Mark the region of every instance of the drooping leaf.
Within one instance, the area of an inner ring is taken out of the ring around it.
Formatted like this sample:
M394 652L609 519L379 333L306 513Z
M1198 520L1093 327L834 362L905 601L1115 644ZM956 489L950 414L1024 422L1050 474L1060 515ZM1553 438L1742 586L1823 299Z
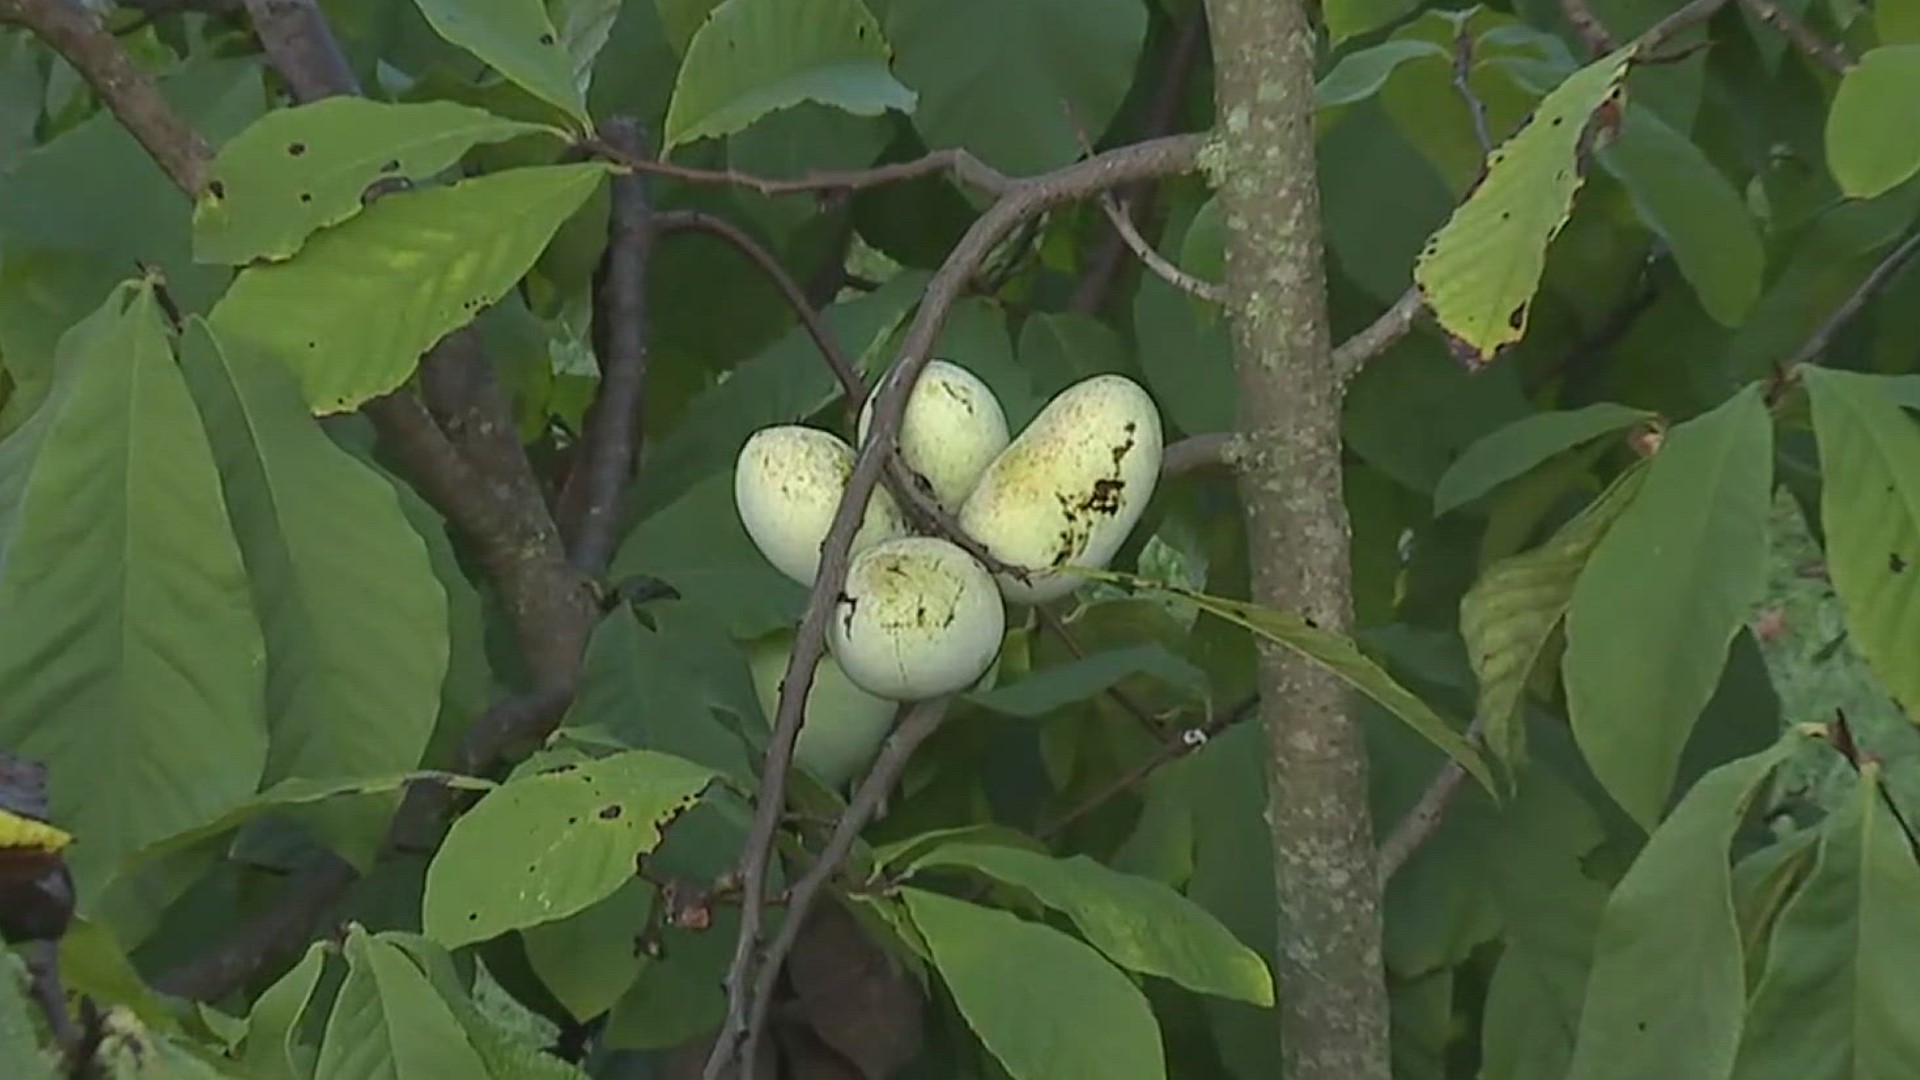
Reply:
M1135 0L889 0L884 21L899 78L920 96L912 116L916 131L930 148L963 147L1004 172L1024 176L1060 167L1081 156L1081 134L1096 142L1111 122L1133 80L1148 23L1146 6Z
M1920 645L1920 582L1920 457L1920 430L1889 393L1889 379L1810 366L1801 370L1811 403L1821 462L1821 520L1825 530L1827 570L1845 610L1848 636L1887 689L1905 706L1920 705L1920 672L1911 661Z
M248 1072L261 1080L299 1080L306 1075L312 1059L305 1060L297 1044L303 1019L322 977L327 956L327 946L316 942L308 948L299 962L259 995L249 1012L240 1055Z
M1375 95L1402 63L1427 57L1448 64L1451 58L1447 50L1429 41L1397 38L1343 56L1316 84L1315 101L1316 108L1325 109L1362 101Z
M646 923L657 894L651 885L634 876L608 898L566 918L523 929L522 940L528 962L549 991L577 1020L584 1021L610 1010L626 992L649 959L634 940Z
M942 845L914 859L911 869L964 866L1030 892L1041 902L1066 914L1085 938L1115 963L1130 970L1168 978L1194 991L1270 1006L1273 1002L1273 982L1262 957L1239 941L1203 908L1160 882L1115 871L1081 854L1064 860L1010 846L960 842Z
M1659 820L1693 724L1717 687L1731 641L1765 588L1768 514L1771 506L1773 426L1759 386L1747 387L1713 410L1669 430L1632 502L1594 550L1578 580L1566 618L1567 647L1563 667L1573 734L1596 777L1623 809L1649 830Z
M558 0L550 9L557 7L560 21L557 27L561 45L571 61L575 87L584 99L590 90L595 63L609 41L622 9L622 0Z
M1524 703L1528 682L1565 617L1578 580L1596 546L1635 498L1646 475L1642 464L1623 472L1599 497L1539 548L1502 560L1488 569L1460 601L1460 629L1479 688L1477 715L1485 745L1511 770L1517 770L1525 758Z
M487 795L455 823L427 872L423 916L425 933L448 948L492 938L501 933L564 918L611 895L636 872L636 858L659 844L663 828L698 799L716 774L710 769L653 751L637 750L514 780Z
M1396 681L1346 637L1315 628L1299 615L1229 600L1119 572L1079 570L1087 576L1129 588L1181 597L1205 611L1294 651L1323 668L1383 707L1457 762L1490 793L1496 790L1492 772L1464 736L1417 696Z
M1891 190L1920 171L1920 129L1915 126L1908 104L1920 96L1920 45L1906 44L1871 49L1843 77L1832 103L1824 136L1828 166L1844 194L1855 199L1872 199Z
M967 1023L1014 1080L1160 1080L1167 1075L1160 1029L1146 1000L1124 975L1093 949L1061 933L1007 913L914 888L899 890L944 982ZM1099 1032L1098 1038L1064 1037L1069 1033Z
M1488 157L1484 179L1433 237L1415 262L1414 279L1425 301L1461 355L1481 364L1524 335L1532 299L1540 283L1548 244L1569 218L1573 198L1584 179L1583 149L1597 112L1616 99L1636 47L1629 45L1576 71L1539 103L1530 121Z
M344 950L349 969L329 1014L314 1073L314 1080L413 1080L420 1077L485 1077L487 1072L455 1016L434 986L401 948L356 926L349 930Z
M1702 778L1656 831L1613 892L1603 914L1575 1050L1566 1080L1637 1080L1656 1076L1673 1080L1726 1080L1733 1066L1743 1024L1746 978L1733 897L1729 848L1741 818L1767 778L1800 740L1792 734L1765 751L1720 766Z
M1915 911L1920 911L1920 866L1899 822L1882 800L1885 793L1878 770L1871 770L1858 782L1851 804L1824 821L1813 871L1780 912L1767 952L1766 966L1753 995L1735 1075L1742 1080L1826 1078L1841 1080L1891 1080L1920 1073L1920 1030L1910 1020L1909 1007L1920 987L1920 943L1912 929Z
M212 165L210 186L193 207L195 260L240 265L257 258L282 259L294 254L310 234L359 214L367 188L379 182L423 182L453 165L473 146L539 133L563 134L548 126L511 120L453 102L389 103L351 96L338 96L268 112L223 146Z
M811 100L858 115L873 116L891 109L911 112L917 97L889 72L890 50L873 15L857 0L723 0L701 24L688 45L665 122L666 147L742 131L765 114Z
M1074 661L1043 668L1011 682L966 697L971 703L998 713L1025 718L1040 718L1067 704L1087 700L1130 677L1142 674L1152 676L1197 697L1205 696L1206 674L1162 645L1151 643L1096 653Z
M0 444L0 612L0 745L46 764L54 777L51 818L85 841L68 853L84 906L124 854L215 817L254 792L267 752L264 646L208 441L170 350L151 285L128 283L62 340L50 396L19 431Z
M1629 106L1619 140L1600 153L1601 162L1623 182L1645 224L1665 239L1680 269L1710 315L1724 326L1740 326L1760 294L1765 258L1757 226L1742 197L1693 140L1667 124L1649 105Z
M1476 441L1442 475L1434 491L1434 513L1439 516L1481 497L1502 484L1519 477L1559 453L1652 418L1652 413L1604 401L1575 410L1539 413L1503 426Z
M267 692L272 734L264 780L349 778L406 770L418 765L437 716L449 649L447 598L433 571L424 542L409 523L392 487L328 438L308 412L298 385L285 367L245 343L222 341L196 316L182 341L182 366L213 445L226 499L268 643Z
M445 186L387 196L344 223L311 237L296 259L244 269L208 317L220 338L252 341L298 372L310 409L319 414L349 410L404 383L428 348L496 301L526 273L560 225L582 205L607 175L607 166L587 163L515 169Z
M530 93L564 111L586 132L593 126L582 92L575 78L573 62L560 40L542 0L413 0L439 36L469 52Z

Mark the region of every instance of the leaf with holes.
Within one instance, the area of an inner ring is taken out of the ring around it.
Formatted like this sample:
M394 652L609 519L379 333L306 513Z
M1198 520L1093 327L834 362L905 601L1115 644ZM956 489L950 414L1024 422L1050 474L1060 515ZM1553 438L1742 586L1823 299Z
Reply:
M1920 172L1920 127L1913 122L1912 103L1920 98L1920 45L1900 45L1872 49L1844 76L1834 96L1825 131L1828 166L1845 196L1869 200L1889 191Z
M211 180L192 211L195 261L240 265L256 259L283 259L294 254L312 232L345 221L361 211L363 197L374 184L422 182L451 167L475 146L538 133L564 137L561 129L507 119L454 102L388 103L345 95L269 112L223 146L211 167Z
M858 0L725 0L702 23L687 48L665 121L666 147L741 131L766 114L810 100L866 117L890 110L912 111L917 98L888 71L891 53L875 19Z
M1525 334L1529 307L1541 280L1548 245L1569 218L1573 198L1583 182L1589 138L1603 109L1612 113L1635 48L1630 45L1577 71L1541 100L1530 121L1488 157L1484 178L1420 253L1414 268L1415 283L1458 354L1472 365L1484 363Z
M1887 378L1809 366L1801 370L1810 398L1821 464L1821 518L1825 528L1827 570L1844 608L1850 638L1894 698L1909 710L1920 705L1920 669L1912 661L1920 647L1920 512L1920 430L1891 395Z
M664 827L694 804L717 774L713 770L665 754L640 749L513 780L484 797L455 823L427 871L422 925L430 937L451 948L570 916L613 894L637 872L636 859L659 844Z
M295 259L242 270L208 318L219 336L253 342L293 368L300 377L308 405L316 413L344 412L395 389L411 376L421 356L449 332L464 325L507 292L528 270L563 222L579 209L609 173L608 165L591 163L514 169L442 187L387 196L341 225L313 236Z
M1491 793L1497 791L1492 774L1484 760L1457 729L1360 651L1350 638L1313 627L1299 615L1226 599L1124 573L1076 568L1077 573L1127 588L1183 598L1205 612L1235 624L1303 656L1386 709L1459 764Z
M1475 442L1442 475L1434 491L1434 514L1438 516L1471 502L1531 470L1559 453L1652 418L1646 411L1604 401L1575 410L1538 413L1498 428Z
M559 38L543 0L414 0L417 7L437 33L450 43L464 49L533 95L561 109L579 124L581 131L591 131L592 119L574 75L574 62Z
M1597 544L1632 501L1646 473L1642 462L1620 475L1598 498L1539 548L1502 560L1487 569L1460 602L1460 629L1478 685L1477 717L1485 745L1515 775L1525 759L1524 701L1528 680L1544 655L1571 602L1580 575Z

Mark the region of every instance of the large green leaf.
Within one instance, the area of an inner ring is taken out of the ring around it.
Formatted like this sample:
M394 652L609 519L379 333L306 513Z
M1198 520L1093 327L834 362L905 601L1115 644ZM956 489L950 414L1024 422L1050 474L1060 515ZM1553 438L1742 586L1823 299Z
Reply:
M1063 706L1090 698L1135 675L1147 675L1181 689L1195 698L1204 697L1207 686L1205 674L1162 644L1148 643L1095 653L1070 662L1042 668L1014 681L966 697L974 704L991 711L1024 718L1040 718Z
M1324 17L1331 42L1335 44L1391 23L1418 7L1418 0L1329 0L1324 6Z
M562 223L579 208L607 176L607 166L586 163L515 169L441 187L387 196L346 222L311 237L296 259L245 269L210 314L211 325L223 338L248 339L265 347L299 374L309 406L317 413L343 412L396 388L412 374L423 352L505 294L526 272Z
M511 781L484 797L455 823L427 872L422 922L427 935L450 948L491 938L502 933L567 917L611 895L636 873L636 859L659 844L664 827L694 804L716 775L711 769L652 751L636 750Z
M1802 369L1811 403L1821 462L1821 520L1825 530L1827 570L1846 612L1846 628L1852 642L1893 696L1906 706L1920 705L1920 667L1914 661L1920 638L1920 490L1920 430L1890 394L1891 380L1869 375L1811 367Z
M1429 41L1413 39L1393 39L1368 48L1344 55L1315 85L1315 103L1317 108L1326 109L1362 101L1375 95L1402 63L1426 57L1450 64L1451 57L1447 50Z
M913 860L912 871L935 867L967 867L1029 892L1042 903L1066 914L1085 938L1117 965L1137 972L1165 977L1195 991L1267 1006L1273 1005L1273 984L1265 962L1204 909L1159 881L1115 871L1081 854L1064 860L1010 846L960 842L941 845Z
M323 975L327 957L327 946L315 942L297 963L256 998L247 1016L246 1032L241 1047L241 1058L248 1074L262 1080L298 1080L308 1075L312 1059L300 1060L307 1052L299 1044L302 1021Z
M254 792L267 752L264 648L238 546L233 537L211 448L171 352L152 287L142 283L122 285L102 308L63 337L50 397L25 425L0 445L0 612L0 745L46 763L57 780L52 789L53 819L83 840L68 853L85 903L122 855L207 821Z
M1828 165L1843 193L1852 198L1869 199L1884 194L1920 172L1920 126L1914 125L1911 103L1920 98L1920 45L1898 45L1872 49L1844 76L1833 100L1824 136Z
M633 945L638 929L645 926L657 897L653 886L634 876L608 898L566 918L524 929L521 935L527 961L549 991L576 1020L585 1021L610 1010L627 991L648 961L646 953Z
M1488 569L1460 601L1460 629L1479 688L1477 712L1485 745L1511 770L1517 770L1525 759L1524 703L1528 683L1562 623L1580 577L1594 549L1634 499L1646 474L1644 466L1625 471L1594 501L1539 548L1502 560Z
M331 1008L313 1076L315 1080L418 1080L425 1077L484 1077L489 1075L453 1012L429 980L400 947L356 927L349 929L344 951L350 967Z
M773 568L748 536L735 508L731 471L718 471L698 483L672 504L650 515L630 532L615 555L612 572L616 579L635 574L651 575L667 581L689 602L725 626L736 638L749 639L796 624L805 606L806 589Z
M833 106L857 115L874 116L891 109L911 112L917 97L889 72L890 50L873 15L857 0L726 0L714 9L692 37L679 73L665 123L667 147L741 131L766 114L807 101Z
M1573 198L1584 179L1584 164L1578 159L1597 110L1617 97L1635 47L1631 45L1581 68L1540 101L1530 121L1487 158L1485 177L1422 251L1414 266L1415 283L1456 350L1473 362L1484 362L1525 334L1531 302L1540 283L1548 244L1569 218Z
M1559 453L1652 418L1646 411L1604 401L1575 410L1538 413L1500 427L1474 442L1442 475L1434 491L1434 512L1437 516L1476 500L1495 488L1526 473Z
M1661 816L1692 726L1717 687L1731 641L1765 588L1768 514L1771 508L1773 425L1759 386L1749 386L1712 411L1669 430L1637 495L1595 549L1579 579L1566 618L1567 647L1563 667L1573 733L1596 777L1623 809L1649 830Z
M1118 572L1081 570L1085 575L1129 588L1179 597L1203 610L1300 654L1383 707L1461 765L1490 793L1496 790L1493 776L1485 762L1460 732L1367 656L1348 638L1316 628L1297 614L1272 610Z
M902 888L901 894L942 978L966 1022L1014 1080L1160 1080L1167 1075L1160 1029L1146 1000L1121 971L1085 945L1061 933L1010 914L914 888Z
M1654 834L1609 899L1603 916L1568 1080L1723 1080L1730 1075L1741 1035L1747 982L1733 898L1729 847L1742 818L1768 776L1801 740L1791 735L1769 749L1716 768L1701 779Z
M901 80L920 95L912 120L923 141L931 148L963 147L1003 171L1015 174L1037 173L1065 165L1081 155L1081 132L1096 141L1112 121L1133 79L1148 23L1146 6L1135 0L890 0L884 20Z
M1599 155L1603 164L1622 181L1646 224L1665 239L1681 271L1696 292L1704 309L1723 326L1740 326L1760 293L1766 258L1756 224L1741 195L1692 139L1665 123L1650 106L1630 106L1619 139Z
M242 342L221 341L196 317L183 340L182 365L214 448L226 498L268 643L267 695L272 734L265 779L361 777L408 769L418 765L437 716L449 648L447 600L420 534L412 528L391 486L327 437L306 409L297 384L285 367Z
M469 52L530 93L564 111L583 131L591 129L592 121L574 73L573 60L560 41L543 0L413 0L438 35Z
M1766 966L1753 995L1735 1074L1741 1080L1885 1080L1920 1075L1920 1029L1911 1018L1913 1003L1920 995L1920 937L1914 933L1914 920L1920 909L1920 867L1898 820L1882 800L1885 793L1877 769L1861 777L1850 805L1824 822L1813 871L1780 912L1767 952Z
M342 222L360 212L366 190L377 182L423 182L453 165L474 146L537 133L561 134L554 128L504 118L454 102L389 103L351 96L339 96L269 112L223 146L213 164L209 187L193 208L194 256L199 261L240 265L257 258L280 259L293 255L311 232Z

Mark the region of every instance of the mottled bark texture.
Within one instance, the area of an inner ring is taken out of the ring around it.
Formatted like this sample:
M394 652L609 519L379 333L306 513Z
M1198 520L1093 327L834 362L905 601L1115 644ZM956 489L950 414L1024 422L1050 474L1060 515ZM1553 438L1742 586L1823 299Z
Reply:
M1313 134L1314 37L1301 0L1209 0L1221 141L1207 156L1229 225L1226 254L1243 434L1240 487L1246 507L1254 600L1267 606L1303 613L1324 629L1345 631L1351 622L1349 527L1342 494L1340 419L1341 379L1331 358ZM1277 993L1286 1080L1389 1080L1390 1066L1379 905L1367 799L1367 764L1357 719L1342 683L1289 653L1269 646L1260 655L1259 685L1269 746L1269 821L1278 899Z

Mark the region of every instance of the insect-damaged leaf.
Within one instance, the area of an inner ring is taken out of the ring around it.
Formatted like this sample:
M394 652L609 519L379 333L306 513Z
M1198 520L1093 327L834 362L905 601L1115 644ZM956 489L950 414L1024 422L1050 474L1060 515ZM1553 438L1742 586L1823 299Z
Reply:
M1485 176L1416 258L1414 282L1459 354L1476 366L1524 335L1530 303L1540 283L1548 244L1569 218L1572 200L1584 179L1584 160L1597 112L1616 99L1636 46L1629 45L1575 72L1541 101L1530 121L1488 157Z
M691 806L717 774L711 769L654 751L634 750L576 766L513 780L483 798L455 823L427 871L422 924L427 935L451 948L569 916L611 895L636 874L636 858L658 846L665 825Z

